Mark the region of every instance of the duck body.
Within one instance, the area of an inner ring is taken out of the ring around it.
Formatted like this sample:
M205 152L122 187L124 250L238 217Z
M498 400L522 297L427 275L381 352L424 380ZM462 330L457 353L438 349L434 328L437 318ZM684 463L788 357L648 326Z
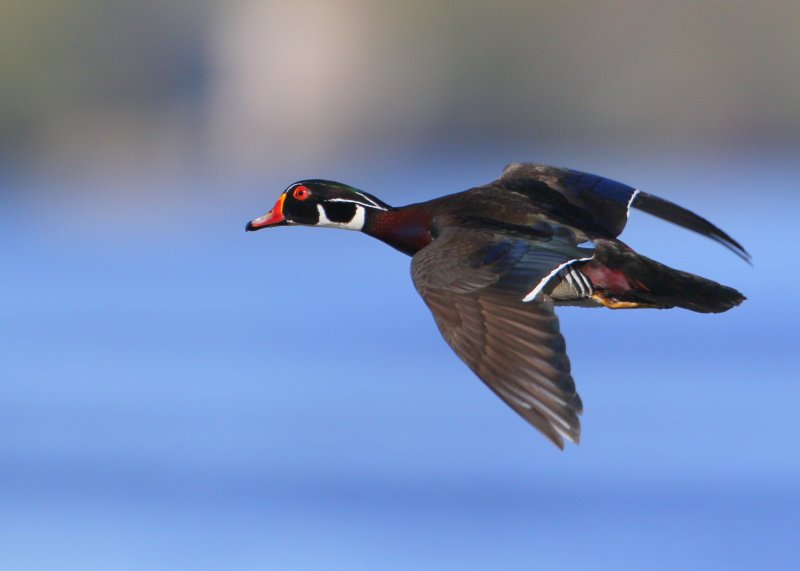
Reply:
M317 179L303 180L289 186L269 213L248 223L247 230L294 224L359 230L412 257L412 280L431 311L444 339L481 380L518 413L561 448L565 439L578 443L582 403L576 391L554 305L620 308L683 308L706 313L724 312L746 299L738 291L698 276L675 270L639 254L618 239L633 206L716 240L748 261L750 256L735 240L704 219L679 206L605 177L527 162L509 165L498 180L469 190L398 208L389 206L370 194L340 183Z

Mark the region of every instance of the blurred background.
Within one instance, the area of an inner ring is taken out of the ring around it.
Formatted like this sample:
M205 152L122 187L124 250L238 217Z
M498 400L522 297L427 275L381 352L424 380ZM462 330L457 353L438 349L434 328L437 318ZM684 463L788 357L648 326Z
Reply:
M5 569L797 569L800 520L800 455L796 364L799 272L792 256L800 177L800 6L797 2L683 1L512 2L226 1L33 0L3 3L0 22L0 227L4 274L0 287L0 564ZM245 235L244 223L268 210L284 187L300 177L340 179L398 205L490 182L507 162L540 161L603 174L692 208L732 234L755 256L752 268L711 242L635 212L623 239L648 256L739 288L750 300L727 314L561 310L562 325L585 408L583 442L560 453L483 387L445 345L409 279L408 259L380 243L352 233L296 228Z

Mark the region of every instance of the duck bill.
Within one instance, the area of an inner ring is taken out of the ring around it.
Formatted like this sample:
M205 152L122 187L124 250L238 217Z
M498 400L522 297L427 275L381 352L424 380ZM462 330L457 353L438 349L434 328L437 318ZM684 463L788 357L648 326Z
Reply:
M286 197L283 193L273 208L266 214L247 223L246 227L246 231L253 231L269 227L278 226L288 224L283 213L283 205Z

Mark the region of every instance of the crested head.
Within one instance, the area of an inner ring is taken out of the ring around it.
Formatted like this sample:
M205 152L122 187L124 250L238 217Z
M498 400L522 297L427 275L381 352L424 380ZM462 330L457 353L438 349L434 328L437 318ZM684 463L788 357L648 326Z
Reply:
M369 212L376 211L386 211L392 208L375 197L353 187L338 182L319 179L309 179L293 183L283 192L274 207L267 214L248 223L245 230L251 231L274 226L295 224L299 225L340 228L361 231L364 227Z

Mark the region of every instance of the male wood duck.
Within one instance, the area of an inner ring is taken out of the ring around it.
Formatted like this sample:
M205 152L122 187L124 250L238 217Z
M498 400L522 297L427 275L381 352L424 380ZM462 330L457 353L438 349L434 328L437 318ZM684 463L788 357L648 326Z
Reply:
M573 170L528 163L509 164L498 180L466 191L403 207L393 207L373 196L347 185L318 178L291 183L268 213L247 223L246 231L286 225L320 226L361 231L412 257L411 272L414 285L430 309L443 336L455 352L490 389L561 449L565 439L579 443L582 403L575 386L554 306L562 305L613 308L683 308L702 313L720 313L740 304L746 298L733 288L661 264L635 252L617 238L625 226L631 206L715 240L749 262L750 256L740 244L708 221L676 204L602 177Z

